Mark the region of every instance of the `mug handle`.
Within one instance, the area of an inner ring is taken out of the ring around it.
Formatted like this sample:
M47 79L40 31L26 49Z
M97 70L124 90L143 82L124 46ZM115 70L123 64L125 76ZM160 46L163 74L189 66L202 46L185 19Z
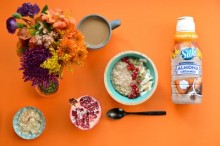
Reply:
M121 21L118 19L114 20L113 20L109 22L110 24L110 26L112 30L120 26L121 25Z

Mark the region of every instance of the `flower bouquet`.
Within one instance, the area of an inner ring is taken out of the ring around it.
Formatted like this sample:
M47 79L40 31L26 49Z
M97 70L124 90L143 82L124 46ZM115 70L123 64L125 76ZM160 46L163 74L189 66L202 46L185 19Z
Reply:
M16 13L14 13L11 17L7 19L6 23L8 32L13 34L17 31L17 35L19 39L17 45L17 53L20 58L21 66L20 70L24 71L23 72L23 77L24 81L31 81L33 86L35 86L38 92L40 92L45 95L49 95L56 92L59 87L59 81L62 77L62 73L65 66L67 69L72 70L74 65L82 65L86 58L88 53L87 48L84 42L84 37L79 31L76 27L76 23L74 19L70 15L70 14L59 9L53 10L49 9L47 5L41 10L37 4L25 3L20 7L18 8Z

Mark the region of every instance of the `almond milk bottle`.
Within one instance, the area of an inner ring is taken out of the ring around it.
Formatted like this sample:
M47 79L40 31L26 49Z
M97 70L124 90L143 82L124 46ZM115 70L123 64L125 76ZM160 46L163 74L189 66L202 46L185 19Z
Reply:
M202 101L202 56L201 51L196 41L198 37L195 31L195 24L193 18L194 17L180 17L177 21L175 39L175 45L172 51L171 62L171 75L172 101L177 104L182 104L201 103Z

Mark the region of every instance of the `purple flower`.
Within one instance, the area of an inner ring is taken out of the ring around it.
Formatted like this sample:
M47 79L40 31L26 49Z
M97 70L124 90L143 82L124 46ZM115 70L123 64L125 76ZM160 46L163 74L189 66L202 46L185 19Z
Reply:
M29 11L29 15L32 16L33 16L39 13L40 9L38 5L37 4L33 4L35 5L32 5L32 7Z
M11 17L7 19L6 23L7 29L9 33L14 34L17 28L17 23L15 18L13 17Z
M29 16L33 17L35 15L39 13L40 9L38 5L36 4L32 5L31 3L23 3L21 8L20 6L17 10L17 13L21 14L23 16Z
M49 81L54 79L56 76L52 74L49 74L49 70L41 67L40 66L43 62L51 56L50 50L43 47L38 47L34 48L30 48L25 51L21 58L21 66L20 70L23 70L23 78L25 82L28 81L32 81L32 85L36 86L42 84L46 85L49 84Z

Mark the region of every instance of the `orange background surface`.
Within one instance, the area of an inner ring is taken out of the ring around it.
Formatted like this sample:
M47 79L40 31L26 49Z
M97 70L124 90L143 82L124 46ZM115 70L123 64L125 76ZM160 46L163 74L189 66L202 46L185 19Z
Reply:
M46 3L51 8L58 8L71 11L78 23L85 16L89 14L96 13L104 16L110 20L119 18L123 24L120 27L114 30L110 41L104 48L94 51L89 51L88 57L84 66L75 68L74 72L69 72L65 70L59 93L53 97L40 97L30 83L24 83L22 79L22 72L17 69L20 67L19 59L16 53L17 36L8 34L6 28L5 22L8 17L17 10L17 7L22 5L23 0L0 0L0 30L1 35L0 44L0 88L1 92L0 97L0 146L44 146L48 145L59 146L63 145L102 146L163 146L220 146L220 105L219 87L220 79L220 54L220 0L184 0L180 1L174 0L137 0L133 1L127 0L113 0L109 1L105 0L38 0L37 3L42 8ZM175 31L177 18L186 15L193 16L196 24L196 30L199 36L199 44L202 49L203 55L203 89L204 99L202 104L196 105L176 105L171 102L170 71L170 53L173 46L173 38ZM103 76L106 65L111 58L118 53L127 50L134 50L142 52L152 58L156 65L159 73L159 82L155 93L149 100L142 104L135 106L124 106L114 101L107 92L104 86ZM98 124L91 131L82 131L76 128L71 122L69 118L70 105L68 101L69 97L77 97L88 94L95 97L100 101L102 108L102 116ZM32 140L24 140L17 136L14 131L12 125L13 115L21 108L29 105L34 106L42 111L46 119L46 128L42 135L36 139ZM120 120L111 120L107 118L105 114L109 109L115 107L121 107L128 111L166 110L168 115L159 117L141 116L128 116ZM32 0L29 2L37 2Z

